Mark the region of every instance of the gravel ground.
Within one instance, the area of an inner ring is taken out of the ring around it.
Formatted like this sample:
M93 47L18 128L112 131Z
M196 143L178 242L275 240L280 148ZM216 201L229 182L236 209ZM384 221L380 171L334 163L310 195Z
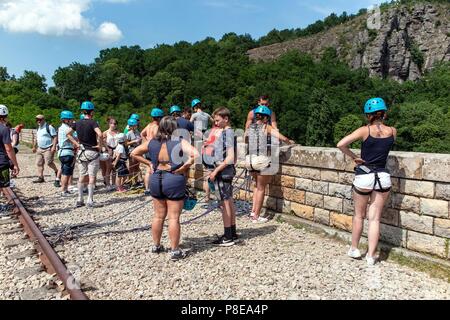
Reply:
M91 210L85 208L74 209L76 198L61 198L50 180L41 186L30 183L35 178L21 178L16 181L21 198L41 197L38 200L26 200L27 207L35 211L42 228L47 231L76 224L96 221L111 222L118 215L129 210L131 214L115 224L97 227L79 237L58 246L62 258L66 260L71 270L87 288L86 294L92 299L333 299L450 299L450 283L394 263L384 261L373 267L367 267L365 260L353 260L345 256L348 248L341 243L274 221L261 225L252 224L243 216L238 217L238 230L241 240L237 246L226 248L212 246L211 241L223 231L221 217L218 211L187 225L182 226L182 247L190 253L184 261L170 262L167 254L153 255L150 250L152 244L150 231L146 230L152 219L152 205L150 199L141 195L120 195L99 190L95 197L95 201L105 206ZM6 290L14 293L22 281L8 275L13 266L5 264L3 257L7 253L2 246L0 253L1 283L0 292ZM21 177L32 176L35 170L33 156L22 153L18 155L22 165ZM182 215L183 222L200 214L205 210L198 208L194 212ZM5 236L0 234L1 240L18 238L18 234ZM0 294L0 299L14 299L14 294ZM167 230L165 230L162 243L168 246Z

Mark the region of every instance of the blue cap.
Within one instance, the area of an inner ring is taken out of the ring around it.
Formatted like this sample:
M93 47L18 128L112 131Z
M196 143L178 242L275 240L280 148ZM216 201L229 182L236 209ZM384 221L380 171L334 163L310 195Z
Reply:
M138 125L138 121L135 119L130 118L128 121L128 126L136 126Z
M201 103L201 100L197 99L194 99L191 104L191 105L193 109L196 105Z
M151 112L151 117L155 118L156 117L164 117L164 111L158 108L153 108Z
M367 114L373 113L379 111L388 111L387 106L385 102L382 98L372 98L367 101L364 108L364 113Z
M272 112L268 107L264 106L259 106L255 109L254 113L256 114L260 114L271 117Z
M86 102L83 102L81 106L81 110L85 110L89 111L94 110L94 105L93 103L89 101L84 101Z
M178 106L175 105L171 107L170 110L170 114L173 114L175 112L182 112L181 108Z
M130 117L130 119L134 119L138 121L140 120L140 116L137 114L132 114Z
M72 112L70 111L65 110L60 113L60 119L63 120L74 119L74 116Z

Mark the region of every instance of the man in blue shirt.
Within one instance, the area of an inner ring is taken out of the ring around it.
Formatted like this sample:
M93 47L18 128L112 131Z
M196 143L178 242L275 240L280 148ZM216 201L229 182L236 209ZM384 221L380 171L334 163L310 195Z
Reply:
M54 162L54 156L56 151L57 143L57 133L54 127L46 123L44 115L37 115L36 120L38 127L36 133L36 138L34 141L32 150L36 155L36 164L38 168L38 179L32 182L37 183L41 183L45 182L44 177L44 166L45 164L54 171L56 179L54 183L55 187L60 187L60 182L58 178L58 170Z

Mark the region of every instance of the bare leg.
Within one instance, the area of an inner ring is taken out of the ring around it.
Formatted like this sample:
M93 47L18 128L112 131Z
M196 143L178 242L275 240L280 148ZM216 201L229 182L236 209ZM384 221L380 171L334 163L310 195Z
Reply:
M377 192L373 192L371 196L371 203L369 207L368 213L369 225L368 237L369 243L368 256L374 257L377 248L380 235L380 221L384 206L389 196L389 192L383 193Z
M58 169L55 164L55 163L52 162L52 163L48 165L54 172L55 174L55 178L58 179Z
M253 201L254 201L255 217L256 219L259 218L263 204L265 196L265 190L267 185L271 178L271 176L268 176L258 175L256 179L256 188L254 192L254 196Z
M171 249L176 251L179 247L180 239L180 229L181 231L180 222L180 216L183 206L183 201L173 201L167 200L169 227L169 237L171 244Z
M154 211L154 215L152 225L152 235L153 241L156 246L160 245L163 229L163 227L164 221L167 215L167 204L165 200L161 200L154 198L153 199Z
M356 249L358 248L364 225L364 220L366 216L367 205L369 200L370 196L366 196L360 195L355 192L353 193L354 205L355 213L353 218L352 237L352 248ZM370 192L370 190L360 190L363 192Z

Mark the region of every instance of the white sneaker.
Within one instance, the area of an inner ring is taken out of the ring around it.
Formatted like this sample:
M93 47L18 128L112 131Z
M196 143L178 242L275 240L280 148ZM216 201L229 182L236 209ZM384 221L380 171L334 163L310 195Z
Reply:
M369 266L374 266L376 262L376 258L375 257L371 257L367 255L366 254L366 259L368 267Z
M252 220L252 222L255 223L264 223L268 222L268 219L260 216L261 217L259 217L256 219L253 215Z
M68 189L69 192L78 192L78 188L75 186L69 186Z
M358 250L360 249L356 249L351 247L349 251L348 252L348 256L354 259L358 259L362 256L360 251Z

